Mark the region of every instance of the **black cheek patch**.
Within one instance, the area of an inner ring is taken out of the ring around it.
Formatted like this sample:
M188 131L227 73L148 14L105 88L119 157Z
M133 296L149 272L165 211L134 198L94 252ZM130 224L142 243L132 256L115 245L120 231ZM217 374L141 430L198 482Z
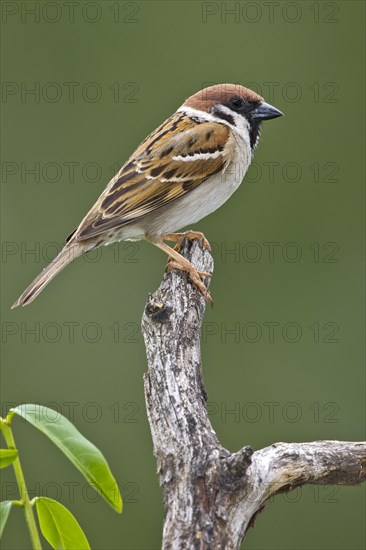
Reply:
M214 114L215 112L216 117L220 118L223 120L224 120L233 126L236 126L233 116L227 113L225 113L219 110L220 109L215 109Z

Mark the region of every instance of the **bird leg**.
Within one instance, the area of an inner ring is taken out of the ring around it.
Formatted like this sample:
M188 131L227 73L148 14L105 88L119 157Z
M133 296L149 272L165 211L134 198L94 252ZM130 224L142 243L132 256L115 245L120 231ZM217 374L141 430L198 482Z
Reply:
M204 249L207 249L210 253L211 249L210 244L203 233L195 231L190 230L182 233L168 233L163 236L163 240L167 240L169 241L176 242L174 249L178 251L185 237L191 240L196 239L200 241Z
M213 301L205 285L202 280L202 277L211 277L210 273L198 271L191 262L182 256L177 250L173 249L166 244L162 241L155 240L151 240L152 244L153 244L163 251L169 256L170 260L167 267L169 267L181 270L187 272L191 281L201 292L208 303L213 304Z

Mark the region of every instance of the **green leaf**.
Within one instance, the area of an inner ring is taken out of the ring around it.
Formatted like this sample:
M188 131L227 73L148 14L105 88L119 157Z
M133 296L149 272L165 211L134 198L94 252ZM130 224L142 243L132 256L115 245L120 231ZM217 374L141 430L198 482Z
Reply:
M18 455L18 451L15 449L0 449L0 468L4 468L11 464L11 463L15 461Z
M4 501L0 503L0 539L1 537L4 529L13 503L12 501Z
M90 546L86 537L78 522L70 511L60 503L52 499L45 497L35 497L35 502L41 531L43 535L52 547L57 550L90 550Z
M42 405L24 404L12 409L10 415L15 413L25 419L35 427L45 434L67 457L84 476L94 489L100 493L110 506L120 513L122 510L122 499L116 481L111 472L107 462L99 449L90 442L75 428L71 422L59 413Z

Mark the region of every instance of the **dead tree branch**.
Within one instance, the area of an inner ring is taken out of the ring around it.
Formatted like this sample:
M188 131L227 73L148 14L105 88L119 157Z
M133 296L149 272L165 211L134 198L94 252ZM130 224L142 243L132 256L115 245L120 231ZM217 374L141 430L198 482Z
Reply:
M145 397L160 481L163 490L165 515L162 546L163 550L210 549L235 550L239 548L247 530L256 514L261 511L266 500L277 493L287 491L304 484L331 484L356 485L365 480L366 442L317 441L308 443L276 443L254 453L249 445L233 453L222 447L211 425L206 408L206 395L202 376L200 346L200 331L205 309L204 299L188 280L185 273L174 270L166 274L158 290L148 298L142 321L142 327L147 351L148 371L145 376ZM209 252L203 249L198 241L191 242L186 239L179 251L200 270L213 273L213 261Z

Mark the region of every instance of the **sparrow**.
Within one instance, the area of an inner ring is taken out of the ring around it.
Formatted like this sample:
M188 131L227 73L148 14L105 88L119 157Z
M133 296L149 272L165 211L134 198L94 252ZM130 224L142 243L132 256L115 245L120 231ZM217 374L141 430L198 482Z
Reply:
M197 222L214 211L227 201L239 186L247 171L259 139L262 121L282 116L282 112L264 101L258 94L243 86L231 84L219 84L204 89L189 97L176 112L148 136L138 147L110 182L74 232L67 238L65 246L57 256L26 289L12 307L23 306L32 302L55 276L75 258L97 247L123 240L147 240L166 253L170 259L170 267L186 271L193 284L198 287L208 302L212 300L202 279L210 274L199 271L177 251L184 237L201 239L205 247L209 246L203 234L198 232L176 233L181 229ZM175 248L170 247L165 241L176 243Z

